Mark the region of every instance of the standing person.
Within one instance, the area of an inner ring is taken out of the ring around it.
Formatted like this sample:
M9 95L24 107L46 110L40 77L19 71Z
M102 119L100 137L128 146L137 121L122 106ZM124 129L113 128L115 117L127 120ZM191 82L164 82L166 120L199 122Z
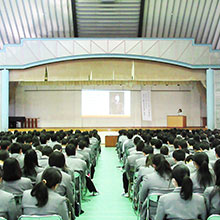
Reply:
M214 170L216 177L215 185L210 187L207 187L205 191L204 190L204 195L206 202L207 207L208 215L216 214L220 214L220 159L216 161L214 165Z
M206 219L206 211L205 202L203 197L197 194L193 193L193 185L192 181L189 176L190 174L189 170L186 166L182 165L177 165L172 172L172 177L173 183L175 187L174 191L168 194L164 195L160 197L155 218L155 220L163 220L165 216L167 220L168 219L196 219L200 218L204 220Z
M56 189L59 183L61 183L62 175L60 171L58 169L54 168L48 168L43 172L41 181L36 185L35 185L33 189L25 191L23 195L22 202L23 214L28 215L51 215L56 214L61 216L63 220L69 220L68 215L68 211L66 203L66 197L62 196L55 192Z

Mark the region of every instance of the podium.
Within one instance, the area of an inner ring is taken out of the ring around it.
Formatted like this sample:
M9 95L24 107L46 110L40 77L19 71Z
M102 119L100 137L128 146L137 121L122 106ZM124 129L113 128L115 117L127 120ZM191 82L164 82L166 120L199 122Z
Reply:
M105 136L105 147L115 147L116 145L118 136L108 135L110 136Z
M181 116L177 115L168 115L167 118L167 127L173 127L182 128L186 127L187 121L187 117L182 115Z

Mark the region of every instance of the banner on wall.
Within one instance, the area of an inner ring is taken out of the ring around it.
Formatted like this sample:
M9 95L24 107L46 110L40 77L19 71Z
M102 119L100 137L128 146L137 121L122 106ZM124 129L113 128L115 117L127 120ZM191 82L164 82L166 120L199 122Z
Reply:
M148 90L143 90L141 91L141 95L142 111L142 120L147 121L152 121L152 112L151 107L152 109L151 102L151 91L150 89Z

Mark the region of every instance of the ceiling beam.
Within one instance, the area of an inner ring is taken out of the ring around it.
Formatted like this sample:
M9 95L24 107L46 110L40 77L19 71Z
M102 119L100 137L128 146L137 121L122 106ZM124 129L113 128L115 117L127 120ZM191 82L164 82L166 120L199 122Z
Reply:
M76 0L71 0L72 10L73 23L74 33L74 37L78 37L78 30L77 23L76 8Z
M139 22L138 33L138 37L142 37L143 24L144 10L145 0L141 0L140 5L140 11Z

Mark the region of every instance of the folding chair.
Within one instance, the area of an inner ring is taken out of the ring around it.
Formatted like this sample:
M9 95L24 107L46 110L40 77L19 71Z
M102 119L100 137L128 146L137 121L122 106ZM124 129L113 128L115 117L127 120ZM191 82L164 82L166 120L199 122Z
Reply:
M146 199L142 205L140 212L140 220L154 220L154 216L155 217L158 204L158 203L160 196L168 193L173 191L173 188L167 188L163 189L164 188L160 189L153 189L154 193L150 193L148 197Z
M20 220L62 220L62 217L58 215L22 215L17 219Z
M220 220L220 215L214 214L210 216L209 216L207 220Z

